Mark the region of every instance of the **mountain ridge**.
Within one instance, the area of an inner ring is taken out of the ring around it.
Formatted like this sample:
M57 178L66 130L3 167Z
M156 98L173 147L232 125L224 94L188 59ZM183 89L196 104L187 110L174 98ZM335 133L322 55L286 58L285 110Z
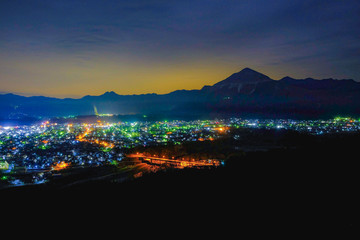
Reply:
M329 116L333 114L345 114L360 115L360 83L350 79L334 79L330 78L318 80L313 78L297 79L287 76L278 80L273 79L261 73L249 68L244 69L213 85L205 85L201 89L185 90L177 90L164 94L149 93L145 94L121 95L113 91L109 91L97 96L87 95L81 98L68 98L64 99L40 96L27 97L9 93L0 95L0 118L5 119L16 116L48 117L74 115L89 115L94 114L94 106L96 106L99 113L126 114L161 114L170 115L175 114L179 115L240 116L291 117L300 118Z
M17 96L26 98L39 97L55 99L81 99L87 97L91 97L114 96L133 96L154 95L163 95L170 94L175 92L184 91L193 91L200 90L215 86L221 86L223 82L227 83L229 81L233 82L234 80L245 84L262 82L265 81L304 81L302 80L309 81L347 81L356 83L360 83L360 82L356 81L353 79L338 79L330 78L320 79L316 79L309 77L303 79L299 78L293 78L289 76L286 76L280 79L276 80L269 77L268 76L247 67L240 71L231 75L225 79L218 82L212 85L205 85L200 89L180 89L172 91L168 93L161 94L155 93L128 94L119 94L114 91L107 91L99 95L86 95L79 98L69 98L71 97L62 98L47 96L38 95L30 96L25 96L17 94L11 93L0 93L0 96L6 95L11 96ZM247 77L250 72L254 76L262 76L262 78L253 79L253 78L244 81L241 77ZM244 74L246 75L241 75Z

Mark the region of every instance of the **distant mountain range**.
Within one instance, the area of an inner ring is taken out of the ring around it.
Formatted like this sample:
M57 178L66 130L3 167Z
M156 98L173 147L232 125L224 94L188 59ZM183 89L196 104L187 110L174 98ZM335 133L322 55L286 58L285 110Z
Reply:
M59 117L73 115L94 115L95 106L99 114L104 113L127 115L137 114L146 115L159 115L167 117L189 118L220 117L229 117L236 116L240 117L269 118L328 118L337 115L343 115L360 116L360 83L350 79L339 80L335 79L327 79L317 80L312 78L300 79L294 79L290 77L285 77L279 80L274 80L263 74L248 68L238 71L227 78L211 86L205 86L199 90L179 90L166 94L119 95L114 92L107 92L99 96L85 96L79 99L67 98L63 99L39 96L25 97L9 93L0 95L0 119L17 119L45 117Z

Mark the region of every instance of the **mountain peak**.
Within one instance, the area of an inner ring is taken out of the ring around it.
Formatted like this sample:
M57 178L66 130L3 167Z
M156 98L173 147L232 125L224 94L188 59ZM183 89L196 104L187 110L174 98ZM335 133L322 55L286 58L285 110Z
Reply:
M108 91L103 94L100 96L118 96L118 94L113 91Z
M239 72L233 74L224 80L217 83L213 86L221 86L237 84L257 83L260 82L268 81L273 80L267 76L252 69L248 68L244 68Z
M287 76L285 78L284 76L281 80L280 78L280 81L290 81L297 80L291 77Z
M264 76L268 78L267 76L261 73L250 68L247 67L243 69L237 73L232 74L235 75L236 75L240 76L238 75L245 77L249 77L253 76L260 77L264 77Z
M241 73L252 72L258 73L258 72L254 70L247 67L243 69L238 73L243 72Z

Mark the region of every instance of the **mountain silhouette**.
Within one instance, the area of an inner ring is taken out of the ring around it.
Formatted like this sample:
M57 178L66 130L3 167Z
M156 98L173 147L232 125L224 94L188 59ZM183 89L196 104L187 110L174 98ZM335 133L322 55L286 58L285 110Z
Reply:
M272 79L265 75L249 68L244 68L244 69L237 73L235 73L230 76L224 80L219 82L214 85L216 87L225 87L223 86L231 87L232 85L247 84L253 83L254 84L260 82L271 81Z
M120 95L112 91L96 96L87 95L79 99L62 99L38 96L34 97L26 97L13 94L0 94L0 119L14 119L48 117L57 117L73 115L93 115L95 105L99 113L106 113L126 115L140 114L149 115L159 115L169 117L191 117L195 118L204 117L240 117L263 118L327 118L342 115L360 116L360 83L350 79L339 80L330 78L318 80L312 78L300 79L295 79L287 76L279 80L275 80L250 68L246 68L211 86L206 86L198 90L178 90L165 94Z

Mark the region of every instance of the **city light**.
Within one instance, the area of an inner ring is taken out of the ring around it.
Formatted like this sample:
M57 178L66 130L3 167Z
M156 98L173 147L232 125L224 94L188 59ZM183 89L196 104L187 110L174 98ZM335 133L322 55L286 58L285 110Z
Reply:
M46 182L46 177L53 171L60 171L67 168L93 166L114 165L124 159L129 151L136 147L145 147L175 145L180 145L186 142L199 142L214 141L225 136L230 135L233 130L241 128L246 129L272 129L276 131L291 130L316 135L320 135L347 132L358 132L360 128L360 119L338 117L333 119L323 120L260 119L242 119L238 118L207 120L184 121L180 120L168 121L145 121L109 123L101 121L94 123L54 123L47 121L37 125L31 125L8 127L0 127L0 157L1 169L0 174L4 174L24 172L29 174L34 172L33 183L41 183ZM217 166L222 164L217 160L205 159L182 157L169 153L154 154L148 155L144 152L138 152L136 157L147 164L162 166L168 166L180 168L188 167ZM5 180L12 177L8 175L0 175L5 176L2 181L12 182L18 184L23 184L25 180L19 179ZM233 135L234 140L243 139L240 133Z
M63 161L60 162L56 164L56 165L51 168L54 170L61 170L66 168L69 167L70 163L67 163Z

